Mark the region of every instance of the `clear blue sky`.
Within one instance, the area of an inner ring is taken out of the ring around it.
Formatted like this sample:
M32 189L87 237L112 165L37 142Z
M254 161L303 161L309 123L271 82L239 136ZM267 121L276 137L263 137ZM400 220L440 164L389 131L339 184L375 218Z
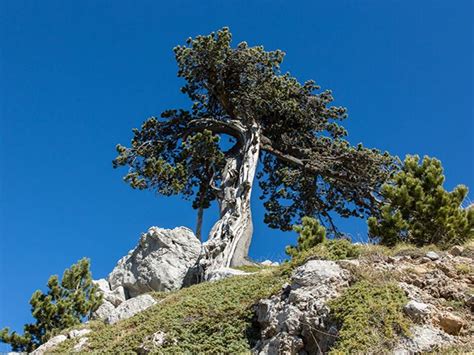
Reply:
M190 36L205 34L224 26L230 26L235 40L264 45L268 49L280 48L287 53L284 68L302 80L314 79L324 88L332 88L338 104L348 107L350 116L346 122L351 142L377 147L401 156L410 153L433 155L443 161L447 177L446 187L450 189L459 182L473 187L473 1L383 1L375 0L347 1L110 1L43 1L1 0L0 5L0 162L0 241L0 327L8 325L18 330L29 320L29 298L34 290L44 286L49 275L59 273L83 256L91 257L94 278L106 277L117 260L135 245L141 232L152 226L172 227L182 225L194 228L195 216L188 203L177 198L156 198L152 192L133 191L121 180L124 170L112 170L116 143L129 143L132 127L138 127L149 115L157 115L164 109L187 105L186 97L180 94L172 48ZM257 190L254 196L255 233L250 255L257 260L283 258L283 247L296 239L294 233L279 233L264 226ZM365 222L351 221L343 224L345 230L361 239L366 233ZM207 229L216 217L215 211L207 215Z

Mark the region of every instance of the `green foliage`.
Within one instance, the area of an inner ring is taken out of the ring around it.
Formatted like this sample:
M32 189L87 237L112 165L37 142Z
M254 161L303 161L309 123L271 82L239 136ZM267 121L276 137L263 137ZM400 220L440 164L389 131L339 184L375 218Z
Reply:
M0 340L12 346L13 351L32 351L62 330L78 324L83 320L89 318L92 313L99 307L102 301L102 296L98 291L98 286L93 284L89 268L90 264L88 259L84 258L64 271L63 277L60 284L57 275L51 276L47 282L48 291L45 295L39 290L33 293L30 302L32 309L32 314L36 321L34 324L26 324L24 327L24 335L20 335L15 332L10 333L8 328L5 328L0 331Z
M384 353L393 346L397 335L408 333L408 321L403 313L403 307L408 301L403 291L396 284L388 282L378 282L374 280L361 280L343 292L343 294L329 303L332 315L340 328L337 340L330 353Z
M260 300L278 292L283 284L287 279L280 274L279 270L276 268L271 270L264 270L258 273L246 276L238 276L215 282L208 282L195 285L169 294L163 300L163 293L158 294L159 304L144 311L131 318L112 325L100 327L88 335L88 344L84 351L97 351L103 353L134 353L147 337L158 331L164 332L166 336L163 346L152 351L164 354L194 354L209 353L236 354L247 353L254 346L258 336L258 330L254 328L253 322L254 312L252 306ZM66 353L71 351L74 344L70 342L64 342L55 351Z
M298 266L311 259L338 260L357 258L360 254L361 247L352 244L348 239L327 239L325 228L320 225L319 221L311 217L302 217L302 225L295 226L294 230L299 233L298 242L297 246L288 246L285 251L292 258L291 265L291 269Z
M474 209L463 210L461 204L466 196L468 191L465 186L459 185L450 193L443 188L444 177L441 162L433 158L425 157L420 165L418 156L407 156L401 171L394 176L393 181L384 185L382 189L382 194L384 201L379 218L374 216L368 219L369 233L371 238L380 240L381 244L392 246L400 242L410 243L419 246L434 244L444 248L456 244L461 244L474 237Z
M294 257L298 254L309 249L326 240L326 229L322 226L321 226L319 221L314 218L310 217L302 217L302 224L294 226L294 231L300 234L297 241L297 246L287 246L285 251L288 256Z
M194 208L207 208L213 199L223 199L224 194L218 194L225 164L235 158L239 166L243 161L244 147L251 147L249 132L257 132L263 167L257 177L260 181L266 213L264 220L270 227L288 230L305 215L317 217L331 225L331 231L335 233L329 212L333 211L345 217L354 216L361 217L374 210L374 195L396 167L394 159L388 154L358 146L352 146L344 138L347 133L340 123L347 116L345 107L332 106L333 98L331 91L322 91L312 80L301 83L288 73L283 73L280 68L285 54L282 50L266 51L263 46L251 46L244 41L232 47L232 36L228 27L207 35L187 39L186 44L174 48L179 76L186 81L181 90L190 100L191 108L165 110L159 118L151 117L138 129L133 130L134 135L129 147L118 145L114 167L129 166L125 179L133 188L153 190L165 196L176 194L192 199ZM224 152L217 136L231 136L235 145Z

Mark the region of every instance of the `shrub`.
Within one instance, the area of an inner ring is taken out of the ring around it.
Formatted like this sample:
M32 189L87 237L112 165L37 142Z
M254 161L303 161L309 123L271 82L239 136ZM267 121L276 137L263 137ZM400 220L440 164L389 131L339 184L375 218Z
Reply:
M30 302L32 309L32 314L36 321L34 324L26 324L24 327L24 334L20 335L15 332L10 333L9 328L5 328L0 331L0 341L11 345L14 351L26 351L30 352L57 334L62 330L78 324L83 320L89 318L92 313L99 307L102 301L102 295L99 291L98 286L93 284L89 268L90 264L88 259L85 258L80 260L77 264L72 265L70 269L66 269L63 275L61 283L59 283L57 274L49 278L47 285L49 290L45 295L39 290L33 293Z
M393 346L397 335L408 333L409 323L403 313L403 307L408 301L403 291L395 283L370 279L357 282L328 304L334 319L339 328L338 338L330 353L337 353L384 353Z
M299 235L297 242L297 246L286 246L286 252L288 256L294 257L300 253L304 251L308 250L320 243L324 242L326 239L326 229L320 225L319 221L314 218L310 217L302 217L302 225L298 225L293 228Z
M467 194L468 190L465 186L459 185L450 193L443 188L444 177L441 162L433 158L425 157L420 165L418 156L407 156L401 171L395 175L392 181L384 185L381 192L384 199L379 216L371 216L368 221L370 239L379 240L382 245L393 246L400 242L410 243L419 246L433 244L444 248L456 244L461 244L474 237L474 209L464 209L460 206Z

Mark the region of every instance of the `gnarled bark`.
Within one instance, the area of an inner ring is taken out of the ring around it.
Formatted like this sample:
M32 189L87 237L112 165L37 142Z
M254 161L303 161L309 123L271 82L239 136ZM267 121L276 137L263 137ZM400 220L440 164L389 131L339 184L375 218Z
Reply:
M212 228L208 239L203 245L203 250L200 262L200 266L205 277L210 271L225 267L239 266L249 263L247 257L253 231L250 202L252 187L256 171L260 149L260 128L255 124L241 133L242 141L240 152L229 157L223 172L219 194L220 218Z

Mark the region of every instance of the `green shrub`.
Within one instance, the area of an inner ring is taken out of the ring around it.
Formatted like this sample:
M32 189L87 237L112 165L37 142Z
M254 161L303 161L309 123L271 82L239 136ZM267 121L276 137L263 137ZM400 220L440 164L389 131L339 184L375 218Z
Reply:
M368 352L375 353L384 353L395 344L396 336L400 334L408 334L409 323L403 312L403 307L408 301L403 291L394 283L370 279L357 282L343 292L343 294L329 303L332 315L339 327L338 337L330 353L364 353Z
M302 252L310 249L326 240L326 229L321 225L317 219L310 217L302 217L302 225L298 225L293 228L299 235L297 242L297 246L286 246L286 252L288 256L294 257Z
M32 314L36 321L34 324L26 324L24 327L24 334L20 335L15 332L10 333L9 328L5 328L0 331L0 341L11 345L13 351L32 351L62 330L78 324L83 320L89 318L92 313L99 307L102 301L102 296L98 291L98 286L92 283L89 260L85 258L80 260L77 264L72 265L70 269L66 269L63 275L61 283L59 283L57 274L49 278L47 285L49 290L45 295L38 289L29 300L32 307Z
M401 171L394 176L393 180L382 187L382 194L384 202L379 215L370 217L368 221L369 235L372 239L379 240L382 245L393 246L400 242L422 246L432 244L445 248L455 244L462 244L474 237L474 209L464 209L460 206L467 194L468 190L465 186L459 185L451 192L446 191L443 187L444 180L443 169L440 161L433 158L425 157L420 165L418 156L407 156Z

